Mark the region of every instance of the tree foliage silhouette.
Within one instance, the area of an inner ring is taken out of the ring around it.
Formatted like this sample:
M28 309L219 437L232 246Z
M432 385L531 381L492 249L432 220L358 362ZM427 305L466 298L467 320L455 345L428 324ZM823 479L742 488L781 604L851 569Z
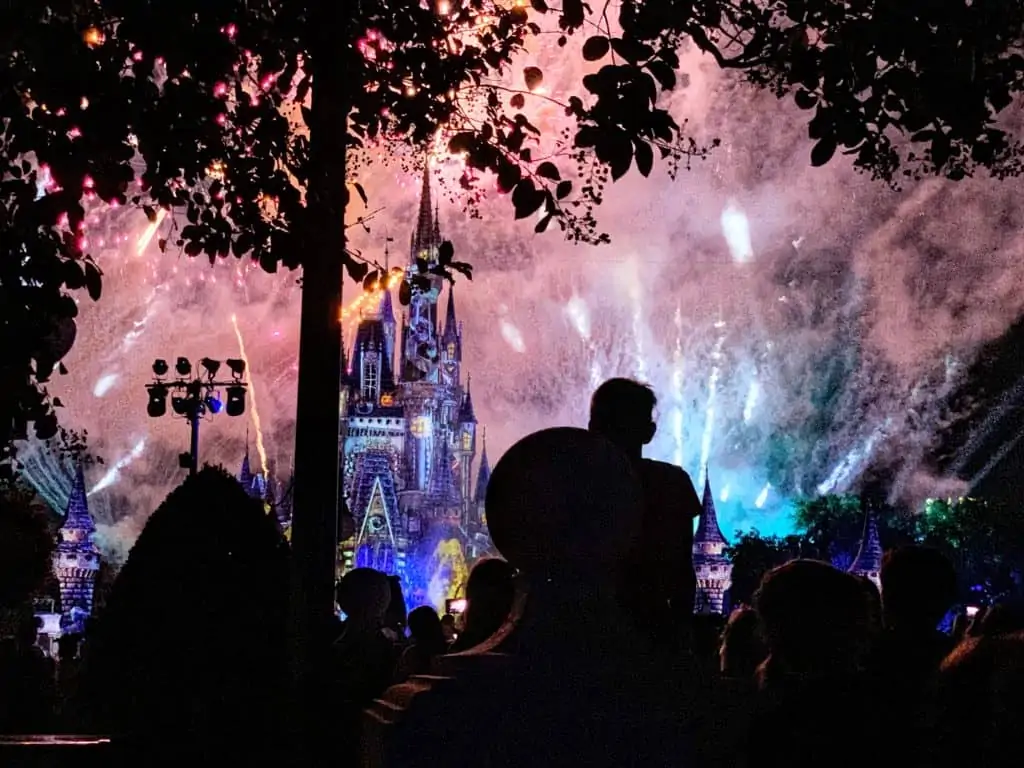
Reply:
M52 557L56 541L45 509L37 500L34 493L16 483L0 480L0 608L11 608L18 607L43 587L52 571Z
M0 299L5 356L0 369L5 396L0 415L0 461L11 458L12 440L33 430L44 439L56 431L55 402L46 394L45 381L75 340L76 290L98 300L103 286L84 224L87 209L113 205L138 205L152 221L169 214L174 232L159 243L192 256L252 258L266 269L293 268L332 245L320 218L330 215L341 229L350 193L366 196L356 177L346 178L345 152L390 140L419 146L444 128L450 149L465 158L464 186L471 190L494 178L520 218L538 214L538 232L555 223L574 241L606 242L593 213L608 182L633 168L647 176L659 157L673 168L705 153L666 110L661 95L679 86L679 48L693 44L726 67L808 109L815 166L846 152L858 168L887 181L936 173L957 180L982 167L1001 177L1019 171L1020 146L1008 133L1001 116L1024 85L1024 58L1017 52L1024 16L1020 3L832 2L825 0L669 0L608 3L478 0L358 0L341 13L322 0L100 0L51 0L39 3L7 3L0 12L3 122L0 194ZM512 68L549 34L592 66L574 94L546 95L540 67ZM542 101L563 109L568 126L542 154L529 106ZM372 286L381 273L350 252L341 257L351 276ZM345 82L337 104L316 97L333 76ZM437 269L447 276L470 270L448 251Z

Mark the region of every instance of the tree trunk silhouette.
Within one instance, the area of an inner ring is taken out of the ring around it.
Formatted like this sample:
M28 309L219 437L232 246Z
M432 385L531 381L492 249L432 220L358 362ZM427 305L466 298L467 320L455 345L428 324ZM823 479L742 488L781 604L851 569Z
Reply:
M313 77L310 127L310 159L304 232L301 240L310 249L303 259L294 469L293 521L292 526L293 577L291 594L293 687L296 744L312 756L325 754L327 700L328 639L326 633L333 607L337 529L339 450L340 319L345 241L346 175L346 134L349 105L345 94L346 3L319 2L313 25L317 38L312 59Z

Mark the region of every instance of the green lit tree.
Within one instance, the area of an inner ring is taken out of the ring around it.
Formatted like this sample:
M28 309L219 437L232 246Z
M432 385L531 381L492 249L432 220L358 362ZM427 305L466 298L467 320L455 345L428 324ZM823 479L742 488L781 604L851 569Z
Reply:
M1021 581L1024 576L1024 517L1018 509L997 503L969 497L929 500L914 521L919 542L947 554L957 570L963 600L971 602L990 602L1021 591Z

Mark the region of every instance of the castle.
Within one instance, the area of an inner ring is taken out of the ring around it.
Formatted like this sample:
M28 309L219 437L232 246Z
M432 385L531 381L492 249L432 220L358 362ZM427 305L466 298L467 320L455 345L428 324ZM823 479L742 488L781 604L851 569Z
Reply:
M705 468L705 482L702 501L702 508L693 542L693 562L697 584L694 609L695 613L723 613L725 605L725 594L731 585L732 566L724 551L727 542L720 529L707 470Z
M100 566L99 552L93 540L93 535L96 529L88 508L83 467L78 465L64 520L59 531L59 541L53 555L53 569L59 583L61 616L60 628L63 633L83 632L85 621L92 613L94 590Z
M440 608L444 599L458 596L469 565L490 550L483 505L490 470L484 445L475 476L472 469L477 455L477 423L469 379L462 370L463 330L457 319L454 293L439 276L420 273L416 262L436 266L442 241L437 211L432 205L429 167L425 168L420 203L405 276L412 287L407 313L396 319L391 293L387 286L362 310L349 357L343 360L340 437L344 499L355 526L342 545L343 572L354 567L370 567L400 577L410 603L428 602ZM440 312L442 294L446 294L443 321ZM412 277L426 278L425 284L413 284Z

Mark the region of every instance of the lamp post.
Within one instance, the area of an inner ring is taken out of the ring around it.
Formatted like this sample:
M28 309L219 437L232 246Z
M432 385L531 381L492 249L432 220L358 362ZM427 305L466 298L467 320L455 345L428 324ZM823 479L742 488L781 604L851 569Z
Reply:
M216 376L221 366L221 361L203 357L196 368L186 357L177 357L172 377L167 360L157 359L153 364L154 381L146 386L149 398L147 410L150 417L157 418L167 414L167 396L171 397L172 410L175 414L188 420L191 432L189 452L179 454L179 465L193 475L198 471L198 458L200 421L207 414L217 414L223 409L232 417L241 416L245 410L245 397L248 385L243 379L246 366L245 361L240 359L228 359L226 363L232 375L231 380L217 380ZM220 390L223 390L226 400L222 399Z

